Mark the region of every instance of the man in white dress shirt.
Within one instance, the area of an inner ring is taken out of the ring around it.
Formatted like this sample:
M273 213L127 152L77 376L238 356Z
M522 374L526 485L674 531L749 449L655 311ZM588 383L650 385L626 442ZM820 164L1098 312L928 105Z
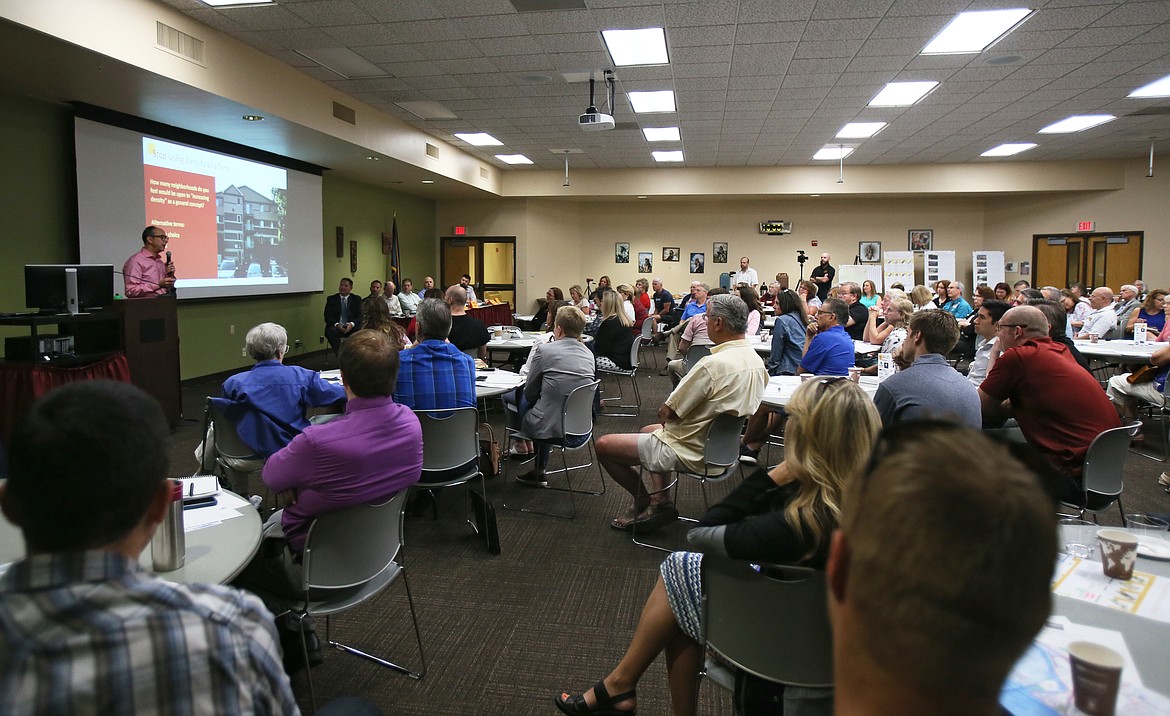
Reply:
M732 275L731 280L732 289L741 284L746 284L756 290L759 283L758 275L755 269L749 266L750 262L749 258L745 256L740 258L740 270Z
M1098 287L1092 291L1089 300L1092 311L1086 318L1083 327L1076 335L1076 339L1088 339L1092 333L1101 339L1111 338L1117 324L1117 317L1112 307L1114 297L1112 290L1107 287Z

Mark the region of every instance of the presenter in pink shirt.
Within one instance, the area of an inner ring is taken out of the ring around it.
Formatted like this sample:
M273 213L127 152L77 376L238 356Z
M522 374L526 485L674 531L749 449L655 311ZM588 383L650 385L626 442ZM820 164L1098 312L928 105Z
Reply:
M166 232L154 226L147 226L142 233L143 248L128 258L123 267L125 294L127 298L153 297L172 293L175 282L175 266L170 260L170 252L166 250L168 239Z

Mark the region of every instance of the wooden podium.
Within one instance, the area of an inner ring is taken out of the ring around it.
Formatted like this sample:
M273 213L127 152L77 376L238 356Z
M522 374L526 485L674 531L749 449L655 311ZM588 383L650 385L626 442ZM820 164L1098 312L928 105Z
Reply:
M177 425L181 418L180 359L176 300L172 295L150 298L131 298L114 301L114 308L122 317L123 350L127 358L132 383L141 388L158 400L170 425Z

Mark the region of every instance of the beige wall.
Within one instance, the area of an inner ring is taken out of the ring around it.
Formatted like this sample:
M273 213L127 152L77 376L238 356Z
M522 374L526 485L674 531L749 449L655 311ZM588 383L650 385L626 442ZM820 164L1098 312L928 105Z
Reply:
M860 241L880 241L884 251L905 249L909 229L934 229L935 249L955 250L958 278L966 284L971 280L971 252L980 249L1003 250L1008 262L1030 261L1032 234L1072 232L1078 220L1094 220L1098 231L1145 231L1144 279L1156 286L1170 285L1170 267L1156 259L1170 244L1170 170L1147 179L1145 160L1094 164L1117 190L953 197L864 198L854 197L780 197L764 200L654 198L639 200L513 199L438 202L436 226L467 224L472 235L517 235L517 273L524 278L518 286L520 308L527 308L551 285L563 287L607 274L617 283L637 279L637 252L650 251L654 260L653 276L662 276L668 289L679 293L695 278L717 285L720 272L736 270L740 256L747 255L763 280L785 271L794 282L800 273L795 251L804 249L814 263L821 252L830 252L834 266L853 262ZM778 238L757 233L761 220L791 220L795 232ZM729 264L711 264L713 241L729 242ZM706 253L706 274L689 274L689 253ZM614 263L614 242L630 242L631 264ZM663 246L679 246L683 259L677 263L661 262ZM1007 274L1009 283L1021 277L1017 274Z

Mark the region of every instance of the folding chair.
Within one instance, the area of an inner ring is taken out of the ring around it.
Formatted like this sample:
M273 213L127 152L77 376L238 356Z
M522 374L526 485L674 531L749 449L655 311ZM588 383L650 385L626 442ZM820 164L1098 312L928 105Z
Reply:
M607 412L603 415L619 417L638 417L641 405L640 396L636 375L639 365L639 357L640 341L635 340L631 343L630 358L631 369L614 369L598 368L596 372L615 376L614 382L618 389L618 396L611 398L601 398L604 409L606 402L624 400L620 381L623 376L630 378L634 397L634 404L628 404L620 403L609 407L635 411L617 413Z
M423 466L421 479L411 489L432 491L460 485L467 485L478 476L481 483L481 493L487 501L486 484L483 475L479 468L479 412L474 406L451 409L414 410L421 424L423 441ZM479 534L473 515L469 494L465 494L465 519L475 532ZM488 535L483 534L484 540L488 542ZM437 519L437 507L433 513Z
M1077 511L1074 517L1083 518L1085 512L1091 512L1096 523L1098 513L1107 511L1115 502L1121 516L1122 526L1126 525L1125 514L1121 502L1121 494L1124 488L1123 475L1124 464L1132 437L1142 425L1139 421L1132 424L1102 431L1091 443L1085 455L1081 480L1082 496L1075 502L1061 501L1062 506L1070 507Z
M704 451L704 469L702 473L676 470L674 480L659 492L665 492L674 486L676 506L679 477L689 477L697 480L700 484L704 506L704 513L710 507L706 486L708 482L716 482L724 480L736 471L738 466L740 438L746 418L730 413L725 413L716 416L708 429ZM631 539L634 544L669 553L674 550L639 540L637 536L637 523L631 525ZM678 519L689 522L698 522L698 518L681 516ZM635 513L637 510L637 497L634 501ZM639 480L643 469L639 469Z
M509 505L507 501L507 493L509 486L508 474L511 461L507 461L504 470L503 505L505 509L569 519L576 517L575 493L596 496L605 494L606 488L604 477L599 474L601 490L591 491L573 488L571 471L591 468L595 462L593 443L593 403L600 381L594 381L571 390L562 403L561 416L563 438L531 439L536 446L547 446L561 452L562 469L544 471L546 476L560 474L565 474L567 487L546 486L542 488L569 493L570 512L565 514ZM589 463L568 466L566 452L585 447L589 453ZM509 444L513 437L521 437L517 431L509 429L507 434Z
M832 634L828 616L826 582L823 572L803 567L764 565L758 571L750 563L707 556L703 558L702 641L708 649L734 668L754 677L786 685L785 713L790 713L789 693L809 705L831 706L833 675ZM709 657L700 673L725 688L740 682L721 664ZM736 692L736 713L741 713L738 688Z
M227 481L231 490L246 497L248 493L248 479L252 474L261 470L266 459L263 455L258 454L239 437L235 421L226 414L233 402L227 399L208 396L206 400L202 468L205 473L215 474ZM258 466L252 470L241 470L237 468L241 461L255 462ZM212 428L212 445L206 445L207 428L209 424Z
M655 316L648 316L643 322L640 336L637 342L639 346L639 354L641 354L641 349L649 348L654 364L655 368L658 368L657 353L653 349L653 335L655 323Z
M302 556L302 600L290 609L289 616L300 622L309 617L325 616L327 643L337 649L369 660L415 679L422 679L427 672L419 627L402 555L403 545L403 509L407 492L403 490L387 501L376 505L364 505L321 515L314 520L308 532ZM330 616L364 604L400 578L404 585L422 666L416 671L332 639L330 632ZM305 631L301 628L301 645L306 663L309 659ZM312 707L317 710L311 672L307 669Z

